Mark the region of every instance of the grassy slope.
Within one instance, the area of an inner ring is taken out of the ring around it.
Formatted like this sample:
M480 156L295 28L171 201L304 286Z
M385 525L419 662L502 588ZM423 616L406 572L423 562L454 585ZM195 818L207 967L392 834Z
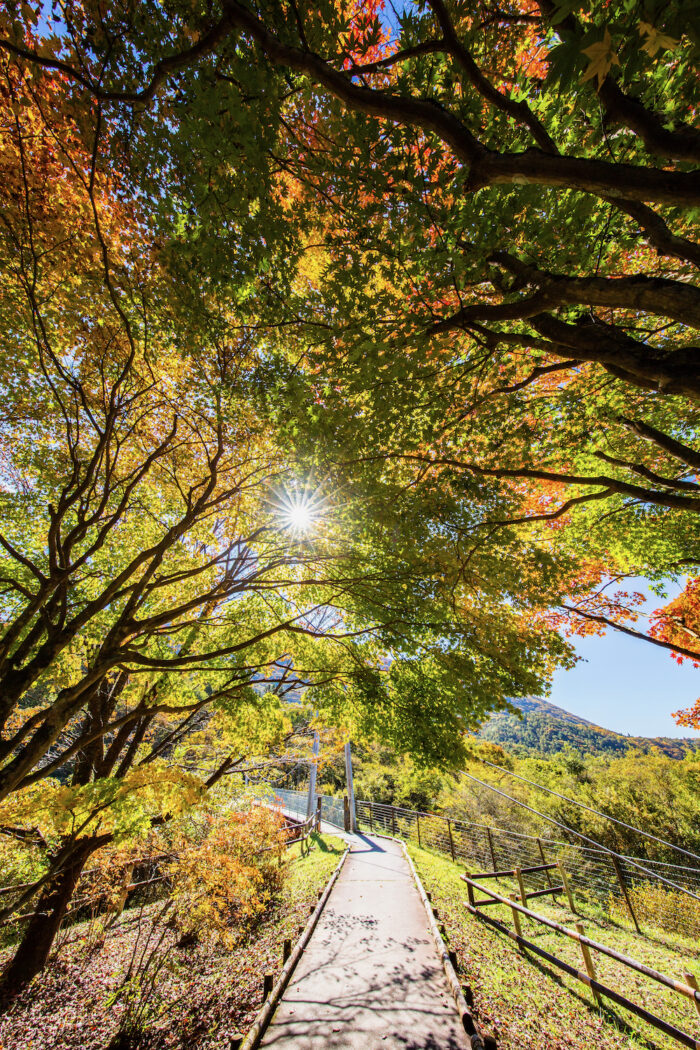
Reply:
M153 1050L187 1046L188 1050L228 1050L231 1034L247 1031L262 1003L262 977L267 972L277 977L282 967L282 946L285 938L297 939L297 929L308 921L309 909L336 866L345 847L343 840L325 835L313 835L314 846L309 854L301 859L299 845L289 851L289 872L280 902L250 936L231 952L204 943L180 949L175 946L175 935L169 932L167 961L158 976L149 1033ZM102 948L87 953L80 926L69 930L69 942L0 1022L0 1050L103 1050L117 1026L121 1007L108 1008L109 995L119 986L123 969L133 951L138 909L129 909L109 933ZM162 905L151 905L151 913Z
M440 856L412 845L408 849L447 929L451 946L458 952L460 980L472 989L475 1014L485 1030L495 1033L500 1050L588 1050L595 1048L669 1048L681 1045L609 1001L600 1009L585 986L531 954L519 951L514 942L465 911L466 887L460 878L461 868ZM597 917L584 908L580 918L588 936L680 980L686 967L700 976L700 945L695 941L652 930L642 937L620 924ZM597 953L593 954L599 980L700 1040L700 1020L689 1000ZM523 917L523 936L579 969L584 969L578 944ZM533 903L531 908L572 928L574 921L569 911L542 897ZM489 913L513 928L509 908L489 907ZM504 880L496 890L506 895L517 888Z

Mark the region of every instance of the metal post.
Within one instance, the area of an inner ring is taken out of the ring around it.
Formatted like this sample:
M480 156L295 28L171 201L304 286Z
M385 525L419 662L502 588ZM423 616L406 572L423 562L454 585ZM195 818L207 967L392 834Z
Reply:
M491 833L491 830L488 826L486 829L488 841L494 872L497 870L497 866L495 853L493 841Z
M373 832L373 809L374 803L370 800L368 804L369 817L370 831Z
M309 769L309 781L306 816L309 817L316 811L316 786L318 758L320 744L318 731L314 735L312 751L312 757Z
M418 843L419 847L421 847L421 843L420 822L420 814L417 814L416 817L417 827Z
M537 838L537 843L539 851L543 864L547 864L548 862L546 858L542 842L541 842L540 838ZM554 884L551 878L549 870L545 871L545 876L547 883L547 885L551 888Z
M637 933L642 933L630 900L621 866L616 855L611 853L610 855L622 892L624 896L629 913L633 921Z
M392 804L391 808L392 818L392 827L393 835L396 836L397 834L396 817L396 813L395 808Z
M449 836L451 857L453 862L455 861L455 854L453 838L452 830L451 825L451 821L448 817L447 822L448 832Z
M353 832L357 832L357 825L353 775L352 765L351 746L349 740L344 747L346 781L350 818L350 826L348 830Z

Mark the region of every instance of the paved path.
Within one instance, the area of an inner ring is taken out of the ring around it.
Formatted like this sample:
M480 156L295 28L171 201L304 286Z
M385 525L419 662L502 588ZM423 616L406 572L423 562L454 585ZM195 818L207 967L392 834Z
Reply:
M352 847L317 926L267 1030L260 1046L280 1050L468 1050L469 1044L456 1011L429 928L428 919L399 843L357 835L351 838Z

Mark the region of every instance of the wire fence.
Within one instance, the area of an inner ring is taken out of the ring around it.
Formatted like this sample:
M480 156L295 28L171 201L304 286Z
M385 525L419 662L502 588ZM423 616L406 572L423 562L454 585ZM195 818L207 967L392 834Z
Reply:
M358 800L355 808L360 830L390 834L442 853L473 871L491 871L542 866L552 862L561 863L577 896L621 915L627 913L636 924L644 919L680 932L700 929L700 868L613 854L605 849L578 845L543 836L539 837L487 825L370 801ZM528 890L536 891L548 888L551 873L545 870L528 874Z
M266 794L265 798L272 801L279 800L287 811L301 817L306 817L307 813L308 795L307 791L298 791L290 789L275 788ZM321 801L321 819L339 828L344 828L344 806L342 798L317 794L316 799Z
M632 856L618 855L601 847L576 844L544 835L539 837L499 827L367 800L357 800L356 807L357 830L389 834L438 851L474 871L490 871L541 866L551 862L561 863L578 898L588 901L619 917L629 916L639 929L639 921L647 921L675 932L700 933L700 868ZM275 788L272 794L289 812L305 817L308 798L306 791ZM343 799L320 794L322 819L340 828L344 826ZM547 889L551 884L552 874L546 870L527 874L528 890L535 892Z

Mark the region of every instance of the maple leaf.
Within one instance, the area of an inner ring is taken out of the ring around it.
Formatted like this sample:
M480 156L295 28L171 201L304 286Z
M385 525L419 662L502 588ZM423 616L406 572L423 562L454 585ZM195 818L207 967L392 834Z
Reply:
M583 53L590 59L590 63L582 78L584 82L597 76L599 89L604 80L613 64L620 65L620 61L616 53L613 49L609 31L606 29L603 40L583 49Z
M649 23L641 20L637 28L640 35L646 35L646 40L642 45L642 49L653 57L659 49L672 50L678 46L679 41L661 32L655 27Z

